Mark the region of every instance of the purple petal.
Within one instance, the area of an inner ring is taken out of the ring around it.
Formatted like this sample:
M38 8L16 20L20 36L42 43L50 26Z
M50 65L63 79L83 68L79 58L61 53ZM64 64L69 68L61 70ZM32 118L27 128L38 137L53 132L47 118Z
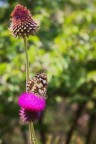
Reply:
M31 93L26 92L22 94L21 94L18 99L18 105L23 108L29 110L35 111L38 112L44 110L46 105L46 101L44 97L39 97L41 96Z

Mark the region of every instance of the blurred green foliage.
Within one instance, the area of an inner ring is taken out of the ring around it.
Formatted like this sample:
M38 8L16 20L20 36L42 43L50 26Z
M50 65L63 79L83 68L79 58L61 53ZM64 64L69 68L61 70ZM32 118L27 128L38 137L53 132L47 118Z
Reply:
M58 144L64 144L67 135L70 130L72 122L74 119L76 111L79 105L86 104L82 111L82 115L78 120L76 129L74 129L74 133L70 144L93 144L94 136L93 138L93 134L90 139L91 143L86 143L88 137L90 126L92 116L96 115L96 49L96 1L87 0L58 0L54 1L48 0L37 0L39 1L31 0L26 1L20 0L18 2L15 0L14 1L8 0L8 7L0 7L0 144L10 144L8 143L17 144L21 144L26 143L26 135L28 128L22 124L19 120L19 108L17 104L17 100L19 95L25 90L25 62L24 45L22 39L14 38L10 33L8 29L10 22L10 16L11 12L16 4L19 3L26 5L32 13L34 18L40 22L40 29L36 35L37 36L31 36L28 40L29 43L28 50L30 66L30 78L39 71L43 69L43 68L47 70L48 80L48 91L47 108L39 122L35 125L36 127L38 137L40 136L42 144ZM96 124L92 130L96 132ZM84 115L87 115L88 119L84 119ZM43 141L45 136L47 140ZM54 138L56 142L52 142Z

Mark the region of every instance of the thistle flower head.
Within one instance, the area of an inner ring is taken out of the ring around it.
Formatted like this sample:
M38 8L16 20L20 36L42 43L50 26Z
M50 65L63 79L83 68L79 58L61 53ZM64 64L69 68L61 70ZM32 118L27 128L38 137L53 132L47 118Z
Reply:
M18 99L18 103L20 107L24 108L24 109L32 111L37 112L43 111L45 109L46 101L44 97L40 97L40 96L33 93L30 93L26 92L22 94L21 94Z
M21 108L19 114L22 121L27 122L31 121L34 122L40 118L41 112L37 112L29 110L27 110L23 108Z
M12 16L11 20L11 24L9 30L13 32L12 33L14 34L14 36L24 37L25 36L34 35L34 34L37 30L38 29L38 25L33 19L30 12L27 8L22 5L18 4L14 9L12 13L11 14L11 18Z

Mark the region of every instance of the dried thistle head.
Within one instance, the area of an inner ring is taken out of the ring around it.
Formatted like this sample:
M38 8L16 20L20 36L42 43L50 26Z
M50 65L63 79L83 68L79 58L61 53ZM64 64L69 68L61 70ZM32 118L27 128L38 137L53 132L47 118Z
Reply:
M27 36L28 37L30 35L34 35L34 34L37 30L39 26L38 25L33 19L31 14L29 10L27 8L22 5L18 4L14 9L12 13L11 14L11 24L9 30L13 32L12 33L15 35L13 36L23 37Z

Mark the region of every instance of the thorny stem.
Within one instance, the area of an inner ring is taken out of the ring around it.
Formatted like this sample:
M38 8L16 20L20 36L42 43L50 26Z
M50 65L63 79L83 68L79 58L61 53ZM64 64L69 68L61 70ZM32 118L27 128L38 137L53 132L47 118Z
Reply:
M27 38L25 37L23 38L24 42L25 49L26 63L26 93L27 91L27 83L29 79L29 64L28 59L27 46ZM31 144L37 144L37 140L36 139L34 127L33 122L29 122L29 128L30 140Z

